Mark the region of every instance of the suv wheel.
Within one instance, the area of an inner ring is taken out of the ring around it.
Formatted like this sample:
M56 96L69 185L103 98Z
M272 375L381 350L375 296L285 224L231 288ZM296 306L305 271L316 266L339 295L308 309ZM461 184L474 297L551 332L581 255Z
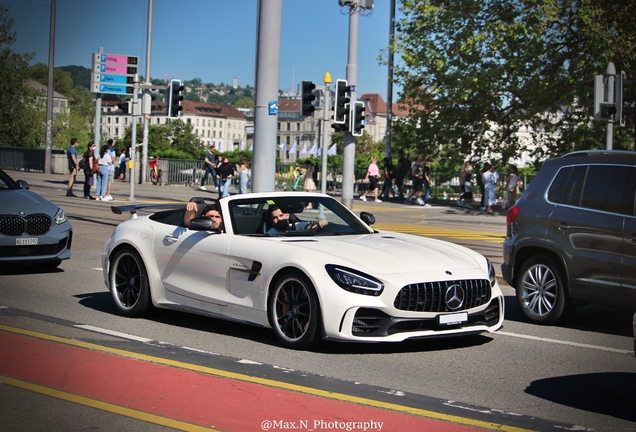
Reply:
M562 275L558 266L547 256L539 255L530 259L523 264L517 284L516 291L517 302L526 317L531 321L538 324L554 324L567 316L572 309L571 303L565 292Z

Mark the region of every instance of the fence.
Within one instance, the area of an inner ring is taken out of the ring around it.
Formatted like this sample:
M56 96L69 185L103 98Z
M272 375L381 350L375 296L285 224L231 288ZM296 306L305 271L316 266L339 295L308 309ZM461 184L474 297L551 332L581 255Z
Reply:
M190 185L197 188L205 172L202 160L159 159L158 166L162 171L162 180L164 184ZM14 147L0 147L0 167L4 169L37 172L44 172L45 150ZM432 188L431 197L435 199L457 199L463 190L460 180L459 172L432 172L430 175ZM303 182L304 166L297 170L297 165L285 164L277 164L275 170L276 188L280 190L303 190ZM338 195L342 193L342 167L336 166L328 166L326 179L327 183L326 189L328 193ZM366 173L366 168L354 170L354 195L362 194L369 185L363 181ZM66 166L66 156L64 150L53 150L52 155L55 162L60 162L51 165L62 167L52 172L62 174L67 173ZM534 176L520 175L520 192L525 189ZM321 190L322 173L320 167L317 167L318 177L316 184L317 189ZM505 189L504 182L506 176L502 174L502 183L498 191L498 196L502 197ZM407 192L411 187L411 181L405 180L405 188ZM150 182L150 169L146 169L146 182ZM475 186L475 194L479 196L479 191Z

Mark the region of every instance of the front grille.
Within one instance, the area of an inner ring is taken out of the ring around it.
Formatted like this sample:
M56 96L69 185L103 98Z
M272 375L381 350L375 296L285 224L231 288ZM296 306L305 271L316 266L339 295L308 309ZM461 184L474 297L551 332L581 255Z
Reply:
M419 312L453 312L471 309L485 304L489 302L491 298L491 288L489 280L481 280L465 280L419 283L411 284L403 287L397 295L394 301L394 307L399 310ZM459 285L463 289L464 295L463 302L460 307L451 310L446 304L445 297L447 289L455 284Z
M359 308L353 319L352 328L352 335L360 337L380 337L400 333L405 333L427 331L442 331L459 328L470 331L472 327L482 326L493 327L499 322L502 312L501 303L501 299L497 299L489 304L484 310L468 314L468 320L462 323L449 325L445 325L439 324L438 317L420 319L392 317L377 309L365 308Z
M51 229L52 223L52 219L48 216L44 214L35 214L24 217L18 216L0 216L0 233L9 236L20 236L25 233L31 235L44 235Z

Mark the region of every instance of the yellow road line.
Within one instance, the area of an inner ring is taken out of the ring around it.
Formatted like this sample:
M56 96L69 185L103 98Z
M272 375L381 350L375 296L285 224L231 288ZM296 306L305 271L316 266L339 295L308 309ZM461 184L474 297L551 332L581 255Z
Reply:
M197 372L286 390L352 403L403 413L486 429L513 432L531 432L526 429L452 415L380 401L288 383L265 378L261 378L233 372L151 356L74 340L32 331L0 325L0 330L64 344L135 359Z
M433 226L427 226L407 224L376 223L372 227L379 230L384 230L430 237L442 237L466 240L477 240L496 243L502 243L506 237L505 234L501 234L486 232L474 231L451 228L445 228Z
M168 418L144 412L97 400L54 389L36 384L0 375L0 383L2 383L55 398L64 400L97 409L132 418L159 425L173 428L179 430L196 432L201 431L209 432L216 430L197 425Z

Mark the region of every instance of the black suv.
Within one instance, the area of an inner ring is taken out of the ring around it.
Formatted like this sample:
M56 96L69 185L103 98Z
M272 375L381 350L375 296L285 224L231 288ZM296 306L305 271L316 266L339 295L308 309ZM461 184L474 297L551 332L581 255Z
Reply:
M504 243L502 273L508 284L516 289L517 301L526 317L534 323L553 324L564 318L578 305L589 303L636 309L636 217L635 213L636 177L636 152L600 150L574 152L559 158L547 160L518 201L507 213L507 235Z

